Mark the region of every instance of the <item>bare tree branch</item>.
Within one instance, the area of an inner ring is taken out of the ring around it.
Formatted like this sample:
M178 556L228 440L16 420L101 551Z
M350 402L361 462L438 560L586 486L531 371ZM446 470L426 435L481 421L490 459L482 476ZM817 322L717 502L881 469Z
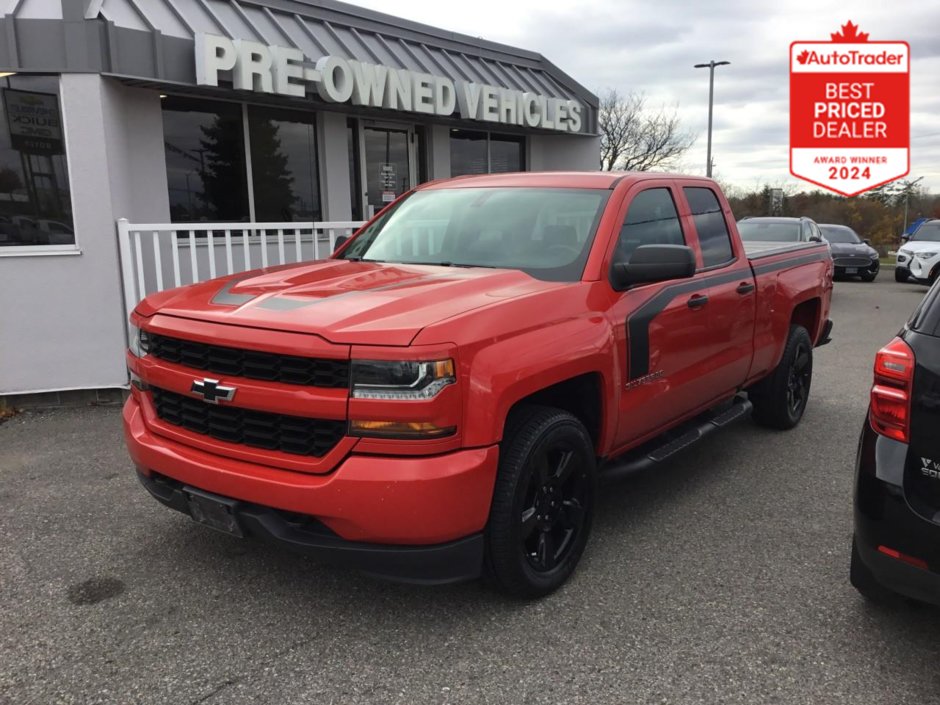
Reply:
M670 114L664 106L654 113L646 109L646 98L641 94L632 93L623 97L615 90L608 90L600 96L598 123L601 143L600 164L602 170L646 171L671 164L689 149L694 142L695 136L681 129L679 119L674 109Z

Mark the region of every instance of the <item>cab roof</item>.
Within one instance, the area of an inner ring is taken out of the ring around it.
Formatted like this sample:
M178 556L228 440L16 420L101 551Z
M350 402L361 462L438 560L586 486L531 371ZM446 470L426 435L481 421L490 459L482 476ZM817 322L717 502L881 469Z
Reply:
M435 189L501 187L568 188L612 189L618 184L624 181L636 182L641 180L664 179L677 179L701 181L707 183L715 183L711 180L701 177L655 172L608 172L604 171L590 172L555 172L526 172L473 175L462 176L429 182L419 186L417 190Z

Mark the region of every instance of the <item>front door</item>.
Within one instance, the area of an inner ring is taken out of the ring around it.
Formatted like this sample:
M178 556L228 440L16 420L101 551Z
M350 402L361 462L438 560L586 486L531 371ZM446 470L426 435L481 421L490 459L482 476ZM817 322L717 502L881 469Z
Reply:
M638 285L620 294L610 311L615 337L620 371L619 418L616 445L621 447L658 433L669 421L707 402L707 391L702 384L702 377L706 374L704 354L700 341L708 336L707 285L699 274L693 279ZM630 193L622 210L622 224L613 258L613 262L627 262L637 246L648 244L692 245L694 235L685 231L678 215L676 196L672 182Z
M365 217L369 218L414 186L414 167L412 130L403 127L366 126L362 130L363 145L364 195L363 202L366 206Z

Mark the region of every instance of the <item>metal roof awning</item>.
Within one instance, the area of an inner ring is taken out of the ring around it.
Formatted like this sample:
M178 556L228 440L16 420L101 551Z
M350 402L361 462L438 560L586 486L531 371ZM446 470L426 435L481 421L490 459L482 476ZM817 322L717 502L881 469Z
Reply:
M201 33L301 50L311 60L327 55L501 88L579 102L585 109L583 133L595 133L597 98L539 54L435 28L331 0L80 0L41 3L46 9L37 15L36 3L26 0L0 0L6 32L0 30L0 62L6 54L9 69L99 72L141 82L153 81L195 86L194 38Z

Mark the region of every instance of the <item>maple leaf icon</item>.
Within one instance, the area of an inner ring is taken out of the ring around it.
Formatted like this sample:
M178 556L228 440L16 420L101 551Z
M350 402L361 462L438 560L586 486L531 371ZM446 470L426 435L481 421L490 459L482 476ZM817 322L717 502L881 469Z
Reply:
M837 33L831 33L831 41L837 43L854 43L867 42L869 39L869 33L862 32L858 32L859 27L850 20L840 27L841 31Z
M801 64L805 64L809 56L809 51L805 49L801 53L796 56L796 60Z

